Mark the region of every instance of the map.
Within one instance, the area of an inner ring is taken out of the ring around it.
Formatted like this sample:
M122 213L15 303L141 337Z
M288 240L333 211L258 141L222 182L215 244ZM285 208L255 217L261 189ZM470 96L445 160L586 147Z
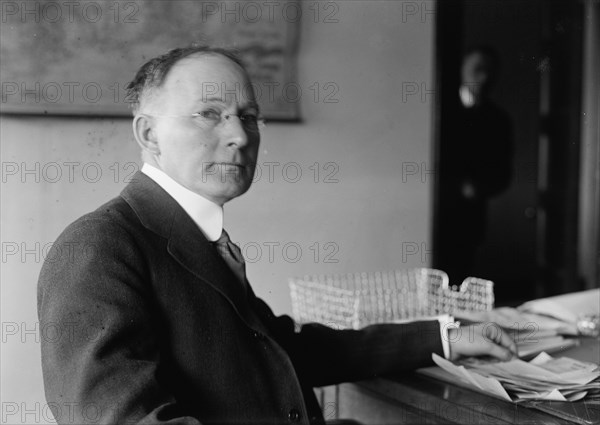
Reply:
M298 120L298 86L296 82L296 57L301 9L298 0L270 2L237 1L147 0L128 1L79 0L75 1L3 1L1 7L0 53L1 113L54 114L109 116L131 115L125 89L139 67L149 59L174 48L196 43L237 49L251 76L253 88L264 115L269 119Z

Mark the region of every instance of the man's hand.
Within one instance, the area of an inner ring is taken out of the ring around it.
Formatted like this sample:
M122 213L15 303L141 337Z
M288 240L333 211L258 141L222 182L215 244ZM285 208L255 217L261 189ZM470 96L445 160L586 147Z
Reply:
M448 337L450 349L450 360L454 361L462 356L476 356L489 355L497 358L501 360L509 360L517 355L517 350L516 345L506 332L503 332L501 328L494 323L487 323L457 328L450 328L448 331Z

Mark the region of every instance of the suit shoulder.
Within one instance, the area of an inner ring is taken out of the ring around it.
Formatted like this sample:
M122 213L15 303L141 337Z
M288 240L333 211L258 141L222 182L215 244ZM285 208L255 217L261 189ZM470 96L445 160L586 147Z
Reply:
M143 227L132 210L121 197L117 197L95 210L79 218L66 227L53 244L47 254L41 269L38 284L40 289L47 287L69 287L64 282L77 276L79 280L93 276L97 277L115 270L127 270L138 275L142 275L145 269L148 243L144 243Z
M85 264L92 258L98 259L102 258L136 263L142 261L148 246L152 246L147 241L148 234L131 208L121 197L116 197L95 210L79 218L67 226L56 239L47 255L42 268L42 273L49 268L54 269L65 266L72 268L75 262Z
M110 238L116 236L123 237L128 234L132 235L139 231L141 225L135 214L125 200L118 195L95 210L82 216L67 226L58 238L57 242L68 237L77 237L77 239L97 239Z

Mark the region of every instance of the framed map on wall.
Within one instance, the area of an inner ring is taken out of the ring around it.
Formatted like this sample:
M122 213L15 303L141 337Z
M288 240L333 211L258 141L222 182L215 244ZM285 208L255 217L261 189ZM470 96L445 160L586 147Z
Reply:
M299 87L296 81L296 57L302 8L297 0L270 2L238 1L156 0L117 1L110 0L80 0L67 2L45 1L2 1L0 47L1 113L111 116L130 115L125 88L139 67L149 59L174 48L196 43L236 49L247 66L258 101L265 116L272 120L298 120Z

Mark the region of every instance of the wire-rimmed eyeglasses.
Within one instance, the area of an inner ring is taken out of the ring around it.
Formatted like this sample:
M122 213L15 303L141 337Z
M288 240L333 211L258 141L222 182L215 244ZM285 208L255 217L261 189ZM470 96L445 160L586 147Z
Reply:
M195 113L188 115L158 115L152 114L151 116L157 117L178 118L190 118L197 125L203 128L214 128L218 126L223 125L233 116L237 116L245 130L252 132L257 132L265 127L265 118L259 115L248 113L235 114L231 113L220 113L213 111L204 111L202 112Z

